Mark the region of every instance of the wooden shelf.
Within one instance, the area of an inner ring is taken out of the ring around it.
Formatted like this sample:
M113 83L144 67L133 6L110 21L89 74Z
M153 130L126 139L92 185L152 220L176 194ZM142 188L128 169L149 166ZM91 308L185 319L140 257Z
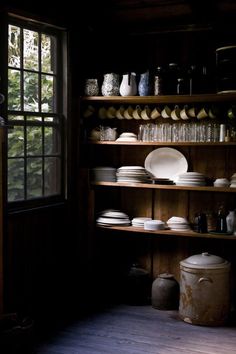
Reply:
M133 142L127 142L121 141L123 142L115 141L89 141L89 142L85 144L100 145L106 145L135 146L235 146L236 142L235 141L227 142L145 142L141 141Z
M213 192L234 193L236 192L236 188L224 187L202 186L185 186L167 185L163 185L143 183L137 183L115 182L91 182L92 187L93 186L113 187L128 188L153 189L174 190L185 190L192 191Z
M154 104L161 103L159 104L182 103L199 103L203 102L207 103L214 102L227 102L236 101L236 93L225 93L223 94L209 94L187 95L173 95L151 96L124 96L126 97L120 96L95 96L81 97L82 101L90 102L103 102L125 104L133 103L140 104Z
M146 234L151 235L155 237L162 236L172 236L196 238L215 239L219 239L236 240L236 236L232 235L219 234L207 233L198 233L191 230L187 231L178 231L164 230L152 231L144 230L143 228L139 228L131 226L111 226L107 227L103 226L97 226L99 230L100 229L105 230L109 232L116 231L121 231L125 233L131 233Z

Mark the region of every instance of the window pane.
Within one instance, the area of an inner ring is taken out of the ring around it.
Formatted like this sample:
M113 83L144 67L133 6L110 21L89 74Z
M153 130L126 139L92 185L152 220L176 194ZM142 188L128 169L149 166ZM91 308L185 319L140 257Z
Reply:
M27 121L43 122L42 121L42 117L36 116L28 116L26 117Z
M55 73L55 64L54 66L55 55L52 54L54 54L53 49L55 49L55 41L54 37L49 36L44 34L42 34L41 41L41 48L42 52L41 53L41 58L42 72L49 73Z
M52 35L48 33L46 25L35 24L21 19L17 25L9 23L8 37L8 121L14 127L8 131L8 180L9 186L8 201L22 201L61 193L61 161L62 157L61 134L62 125L57 103L61 101L63 97L57 97L58 91L58 82L63 82L61 74L57 72L58 53L57 52L58 38L56 34Z
M27 154L30 155L42 155L42 127L27 127Z
M13 115L8 115L8 120L11 121L23 121L24 119L24 117L23 116Z
M42 158L28 158L27 161L27 199L35 198L37 197L41 197L42 195Z
M20 35L20 28L16 26L10 25L9 24L8 31L8 65L14 67L20 68L20 64L21 64L20 60L21 56Z
M24 72L24 110L27 111L37 112L39 111L38 90L38 74L26 72Z
M16 159L9 159L8 162L8 200L10 201L14 201L23 200L24 198L24 160L23 158L20 158Z
M42 75L42 83L41 81L42 89L42 94L41 92L42 100L41 111L44 112L54 112L55 110L55 102L54 87L54 77L50 75Z
M60 177L59 179L60 174L61 162L59 158L49 157L51 158L45 158L45 172L44 170L45 176L45 196L59 194L60 192L61 187L60 182Z
M56 154L60 152L60 137L58 127L45 127L45 142L44 140L45 146L44 145L45 152L44 150L45 155L52 154Z
M38 57L39 51L38 53L39 47L39 42L38 33L27 29L24 29L23 34L24 32L24 40L23 44L24 48L24 69L37 70L38 70Z
M20 110L21 108L21 101L20 78L20 71L16 70L9 69L8 72L8 109L11 110Z
M24 128L22 127L15 126L14 129L9 129L8 132L8 156L11 157L23 156L24 154Z
M44 120L46 122L51 122L57 124L59 123L59 121L57 117L45 117Z

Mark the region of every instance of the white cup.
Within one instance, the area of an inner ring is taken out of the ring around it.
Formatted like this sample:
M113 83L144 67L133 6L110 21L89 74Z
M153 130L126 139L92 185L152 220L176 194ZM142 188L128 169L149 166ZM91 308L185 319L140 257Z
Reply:
M107 118L112 119L116 117L116 110L114 106L110 106L107 110L106 114Z
M161 116L166 119L166 118L170 118L171 116L171 108L170 110L169 106L166 105L161 112Z
M155 107L151 112L151 117L150 115L151 119L155 119L161 116L161 112L159 108L157 107Z
M200 110L197 115L197 119L203 119L208 117L208 113L209 113L208 109L205 107L204 107L201 109Z
M141 116L143 120L150 120L151 111L149 107L147 106L149 105L145 105L144 109L141 111Z
M188 114L188 107L186 104L183 109L180 111L180 115L181 119L186 120L190 119L190 116Z
M141 114L142 109L141 108L139 105L137 105L133 112L133 118L137 120L138 120L142 119Z
M124 114L124 118L129 119L127 120L133 119L133 110L132 106L129 105L127 108L126 110L125 108Z
M181 116L180 118L180 113L181 111L178 105L177 104L171 112L171 118L176 121L176 120L180 120Z
M119 119L124 119L124 114L125 108L122 104L119 108L119 109L116 110L116 118Z

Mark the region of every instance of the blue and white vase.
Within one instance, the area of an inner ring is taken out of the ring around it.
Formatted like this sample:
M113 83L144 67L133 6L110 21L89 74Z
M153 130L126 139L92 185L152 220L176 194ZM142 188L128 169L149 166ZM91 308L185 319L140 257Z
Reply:
M149 71L146 71L140 75L140 78L138 86L138 90L139 96L148 96L150 93L150 84L149 75Z

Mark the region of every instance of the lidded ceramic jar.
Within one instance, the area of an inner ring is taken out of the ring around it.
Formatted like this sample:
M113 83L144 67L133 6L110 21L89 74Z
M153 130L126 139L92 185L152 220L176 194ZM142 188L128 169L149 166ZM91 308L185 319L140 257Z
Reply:
M230 263L226 260L218 256L203 252L204 253L191 256L180 262L180 293L179 314L181 319L188 323L202 325L213 325L211 326L221 325L225 323L229 315L230 305L230 281L229 277L230 269Z
M101 90L103 96L119 96L119 74L113 73L107 73L103 75L105 76L104 77L102 85Z
M153 307L160 310L171 310L178 309L179 303L179 285L173 274L166 273L162 273L153 281L152 286L152 307Z

